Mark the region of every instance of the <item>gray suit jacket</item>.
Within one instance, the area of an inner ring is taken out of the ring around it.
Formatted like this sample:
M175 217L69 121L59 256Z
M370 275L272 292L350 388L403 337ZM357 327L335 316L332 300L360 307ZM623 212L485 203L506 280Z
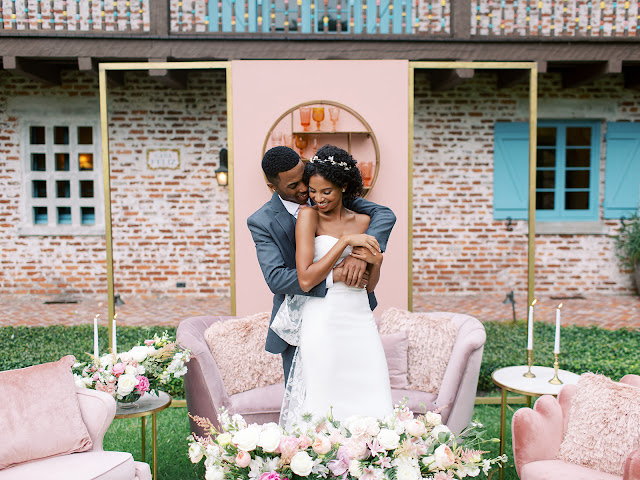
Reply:
M255 244L259 263L266 282L274 295L271 321L272 321L286 295L307 295L321 297L326 296L326 287L324 281L308 292L304 292L299 286L296 269L295 254L295 219L285 208L277 193L274 193L271 200L266 203L257 211L248 218L247 223ZM396 220L392 210L357 197L348 207L356 212L369 215L371 220L367 233L376 237L383 251L385 250L389 236ZM272 353L282 353L289 345L269 328L266 343L266 350ZM369 300L372 310L377 306L375 295L370 293Z

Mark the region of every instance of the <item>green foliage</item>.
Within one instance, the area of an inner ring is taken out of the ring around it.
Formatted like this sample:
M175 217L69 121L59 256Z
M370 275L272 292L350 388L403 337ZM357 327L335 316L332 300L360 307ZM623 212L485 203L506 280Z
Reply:
M78 361L85 362L89 360L87 353L93 353L93 325L84 325L68 327L59 325L47 327L28 327L24 326L14 327L0 327L0 371L19 368L51 361L55 361L68 354L73 354ZM173 339L176 334L176 327L118 327L118 351L124 351L142 343L146 339L153 338L154 334L161 335L166 330ZM183 378L173 379L162 389L175 398L184 398ZM108 327L99 327L99 342L101 355L106 352L108 345Z
M586 372L601 373L617 381L627 373L640 374L640 366L637 353L640 349L640 331L622 329L614 331L593 327L566 326L561 329L561 354L559 360L560 368L579 374ZM478 390L485 391L495 388L491 378L491 373L501 367L526 364L527 323L522 321L515 324L509 323L488 322L484 323L487 335L479 379ZM553 363L553 347L555 331L555 325L536 321L534 332L534 364L551 367Z
M640 262L640 218L635 214L630 220L626 221L615 238L616 253L622 265L634 269L636 263Z

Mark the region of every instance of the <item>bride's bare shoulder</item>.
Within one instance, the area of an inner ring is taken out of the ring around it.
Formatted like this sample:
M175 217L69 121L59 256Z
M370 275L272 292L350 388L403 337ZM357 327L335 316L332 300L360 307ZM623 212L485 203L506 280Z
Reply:
M317 221L319 215L317 209L313 207L302 207L298 213L297 221Z

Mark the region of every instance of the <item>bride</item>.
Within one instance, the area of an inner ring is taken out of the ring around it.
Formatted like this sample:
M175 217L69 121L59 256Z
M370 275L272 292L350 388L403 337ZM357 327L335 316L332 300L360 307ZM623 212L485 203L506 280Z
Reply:
M326 297L303 297L299 345L288 380L280 423L289 428L303 420L303 415L310 414L315 418L326 416L331 411L332 417L339 420L355 414L382 418L392 412L392 401L386 359L367 296L378 283L383 256L376 238L364 233L369 225L370 217L346 209L343 202L362 194L363 182L355 160L345 150L326 144L305 166L303 182L309 185L309 195L315 203L314 207L301 209L296 224L296 268L300 286L305 292L321 282L338 262L350 255L368 262L369 279L366 289L335 283L327 292ZM363 247L353 252L353 247Z

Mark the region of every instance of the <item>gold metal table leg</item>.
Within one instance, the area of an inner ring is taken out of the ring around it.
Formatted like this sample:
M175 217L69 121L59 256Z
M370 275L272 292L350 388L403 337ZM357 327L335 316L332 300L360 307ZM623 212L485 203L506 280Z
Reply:
M156 413L152 413L152 444L153 466L153 478L157 480L157 441L156 437L157 423Z
M528 408L531 408L532 402L532 398L531 396L527 396L526 399L526 403Z
M502 388L501 403L500 428L500 442L499 453L501 457L504 453L505 437L506 410L507 406L507 390ZM499 479L503 480L504 472L504 468L500 468L499 473Z
M146 440L146 416L142 416L141 419L141 438L142 438L141 442L142 454L141 453L142 462L145 462Z

